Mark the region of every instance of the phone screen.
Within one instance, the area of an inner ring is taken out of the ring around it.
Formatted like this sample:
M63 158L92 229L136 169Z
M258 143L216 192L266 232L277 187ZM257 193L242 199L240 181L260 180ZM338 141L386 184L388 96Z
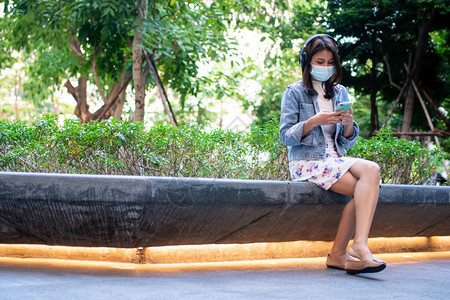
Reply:
M352 103L350 102L346 102L344 103L339 103L336 108L336 111L343 110L347 113L352 105Z

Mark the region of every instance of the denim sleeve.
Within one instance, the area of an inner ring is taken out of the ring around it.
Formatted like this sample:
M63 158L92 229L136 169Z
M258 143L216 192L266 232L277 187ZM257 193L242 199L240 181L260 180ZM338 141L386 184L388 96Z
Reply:
M347 138L345 136L344 138L343 131L344 127L342 124L341 129L340 131L339 129L339 134L338 139L339 143L346 149L350 149L356 142L359 135L359 127L355 120L354 122L353 120L353 132L351 136Z
M302 140L304 123L299 121L299 104L297 100L293 89L289 87L285 91L283 95L281 105L280 128L279 132L280 134L280 139L283 144L287 146L293 146L301 144Z

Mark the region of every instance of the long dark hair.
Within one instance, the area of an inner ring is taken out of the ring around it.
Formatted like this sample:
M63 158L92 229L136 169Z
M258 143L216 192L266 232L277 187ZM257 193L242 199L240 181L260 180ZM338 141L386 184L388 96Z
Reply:
M342 78L342 69L340 64L337 45L335 41L326 35L322 35L317 37L312 40L306 45L305 50L308 54L308 58L302 76L302 84L306 91L311 95L316 95L317 93L314 89L312 83L312 79L310 73L312 68L310 63L313 56L318 52L323 50L327 50L331 52L333 56L335 63L335 71L333 75L325 83L324 81L325 99L332 99L335 93L334 88L340 82Z

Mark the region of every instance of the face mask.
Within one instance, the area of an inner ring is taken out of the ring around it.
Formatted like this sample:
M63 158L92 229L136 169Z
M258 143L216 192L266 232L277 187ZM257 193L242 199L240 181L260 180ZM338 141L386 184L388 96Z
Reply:
M334 73L335 71L335 67L333 66L329 66L329 67L314 65L312 63L312 69L310 74L317 80L323 82L327 81Z

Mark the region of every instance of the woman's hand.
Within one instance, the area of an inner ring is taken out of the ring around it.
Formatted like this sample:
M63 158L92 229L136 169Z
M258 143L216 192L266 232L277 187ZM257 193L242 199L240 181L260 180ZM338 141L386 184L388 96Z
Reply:
M351 136L353 132L353 117L352 110L351 107L347 113L343 110L337 111L336 112L330 111L321 111L306 121L304 127L303 132L303 136L310 132L314 127L321 125L344 124L345 124L344 131L343 133L345 137Z
M340 111L344 114L341 115L344 116L343 120L345 120L345 125L343 133L344 137L348 138L349 137L353 134L353 119L352 108L350 108L348 113L343 112L345 111Z
M347 113L342 110L334 112L330 111L322 111L318 113L314 116L310 118L311 122L311 124L315 126L322 125L328 125L340 123L345 124L353 124L353 117L351 109Z
M352 109L351 107L347 113L344 111L342 110L337 112L340 113L342 121L344 121L341 123L345 123L347 125L351 125L352 128L353 126L353 116Z

